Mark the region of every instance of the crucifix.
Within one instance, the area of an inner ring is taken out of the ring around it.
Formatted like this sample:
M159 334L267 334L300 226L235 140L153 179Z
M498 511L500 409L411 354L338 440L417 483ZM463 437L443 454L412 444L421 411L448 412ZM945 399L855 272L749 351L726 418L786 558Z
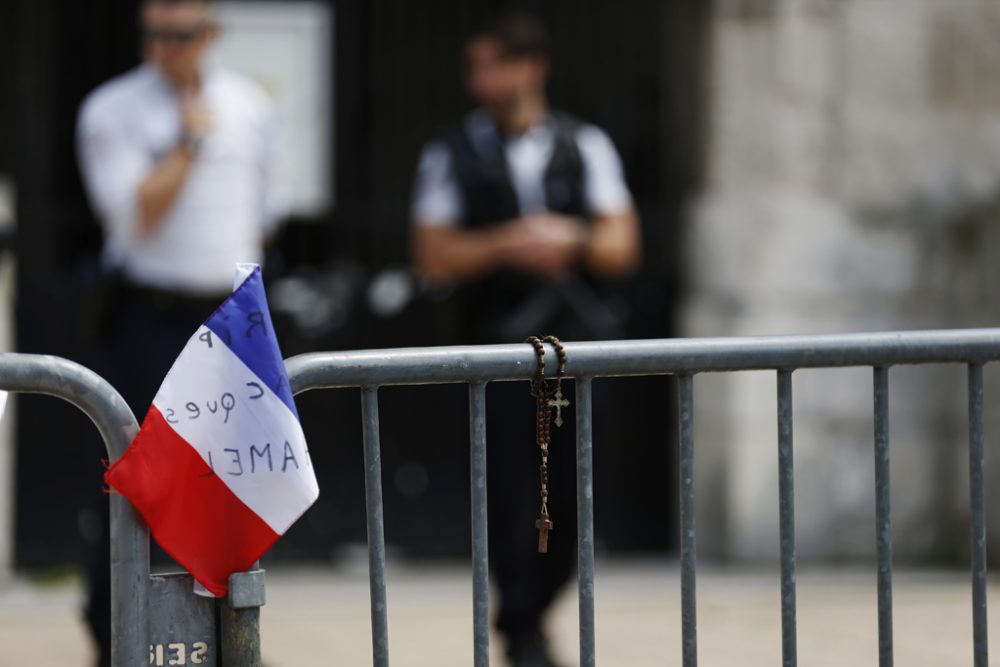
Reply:
M553 530L554 524L548 517L547 513L543 513L536 521L535 526L539 531L538 548L538 553L547 553L548 545L548 533Z
M568 399L564 398L561 391L561 386L556 391L553 398L548 400L547 405L556 408L556 414L555 423L557 427L561 427L563 424L563 420L561 412L562 408L570 406Z

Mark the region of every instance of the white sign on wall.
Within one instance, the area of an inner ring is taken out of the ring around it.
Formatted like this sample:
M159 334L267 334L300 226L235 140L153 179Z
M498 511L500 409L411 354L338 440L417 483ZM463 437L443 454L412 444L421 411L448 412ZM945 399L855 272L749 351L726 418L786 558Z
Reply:
M268 2L228 1L217 4L222 31L213 55L214 60L224 67L248 76L260 84L276 103L281 133L281 153L279 157L279 179L284 200L288 202L291 213L308 216L323 212L333 205L332 177L333 79L333 12L329 4L313 1Z

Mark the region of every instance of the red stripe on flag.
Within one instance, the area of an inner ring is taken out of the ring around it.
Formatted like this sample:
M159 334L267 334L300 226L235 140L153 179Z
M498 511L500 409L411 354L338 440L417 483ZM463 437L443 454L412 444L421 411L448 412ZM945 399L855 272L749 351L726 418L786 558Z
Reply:
M263 520L240 500L205 462L196 450L173 430L156 407L151 405L138 435L125 453L105 474L105 481L132 502L149 527L153 536L161 547L213 594L221 597L227 593L229 574L247 570L280 537Z

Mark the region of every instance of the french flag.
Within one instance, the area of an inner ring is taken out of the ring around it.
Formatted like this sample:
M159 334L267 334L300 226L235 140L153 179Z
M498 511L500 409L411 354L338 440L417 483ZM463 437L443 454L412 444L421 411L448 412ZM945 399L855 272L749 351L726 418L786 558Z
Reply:
M162 383L133 443L105 474L106 483L131 501L148 525L155 540L211 594L222 598L227 592L229 575L247 570L318 498L318 487L267 306L260 268L255 265L238 265L236 289L188 341Z

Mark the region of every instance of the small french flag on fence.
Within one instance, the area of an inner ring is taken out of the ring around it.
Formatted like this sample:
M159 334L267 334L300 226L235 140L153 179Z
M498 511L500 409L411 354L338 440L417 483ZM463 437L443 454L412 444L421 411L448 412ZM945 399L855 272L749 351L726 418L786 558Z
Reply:
M266 303L260 268L255 265L238 265L236 289L192 336L166 376L136 437L122 457L106 471L106 482L131 501L148 525L156 541L210 593L221 598L227 593L229 575L248 569L318 498L318 487Z

